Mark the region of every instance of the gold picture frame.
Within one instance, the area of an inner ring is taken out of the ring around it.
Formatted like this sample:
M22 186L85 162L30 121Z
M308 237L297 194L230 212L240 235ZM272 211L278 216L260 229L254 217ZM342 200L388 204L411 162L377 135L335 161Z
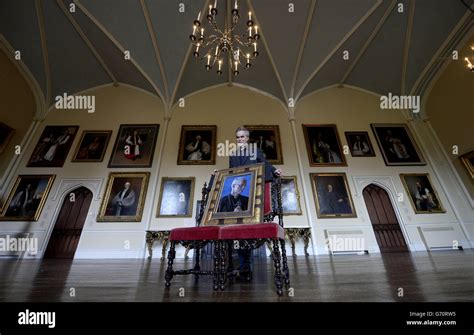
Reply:
M192 217L193 202L195 182L195 177L162 177L162 180L160 190L159 199L156 217Z
M112 132L111 130L84 130L81 135L80 139L73 156L72 162L102 162L110 140Z
M281 141L280 133L278 125L245 125L244 127L248 129L250 133L249 136L249 143L257 143L257 148L260 148L264 154L267 161L272 164L278 165L282 165L283 161Z
M473 178L474 180L474 150L471 151L460 156L460 158L462 162L466 168L472 179Z
M326 166L347 166L346 160L342 150L341 142L338 133L336 124L302 124L308 157L309 162L311 167Z
M0 220L7 221L38 221L55 178L55 175L19 175L16 180L14 185L2 207L0 218Z
M216 155L216 142L217 126L213 125L183 125L181 131L177 163L179 165L215 165ZM197 135L201 138L198 144L196 141ZM200 148L196 148L199 144Z
M444 213L446 212L443 207L437 192L434 188L429 173L411 173L409 174L400 174L401 179L415 214L425 214ZM420 183L422 191L420 192L417 183Z
M142 217L145 200L150 173L148 172L111 172L109 175L105 190L104 191L100 208L97 218L97 222L140 222ZM127 182L129 185L127 189Z
M282 199L283 215L302 215L302 212L300 202L300 194L298 189L297 176L281 176L281 187Z
M346 175L345 173L310 173L311 182L313 190L318 219L319 218L355 218L357 217Z
M202 226L223 225L260 223L263 221L264 203L264 164L254 164L235 168L220 170L216 172L215 176L204 213L202 222ZM240 189L237 196L233 196L231 193L234 189L234 184L237 184ZM234 210L229 209L231 205ZM232 203L235 199L236 203Z

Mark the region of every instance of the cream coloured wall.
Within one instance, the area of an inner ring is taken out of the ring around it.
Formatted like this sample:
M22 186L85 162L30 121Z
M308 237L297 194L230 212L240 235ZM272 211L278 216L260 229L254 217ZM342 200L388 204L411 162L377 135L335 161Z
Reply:
M354 88L337 88L333 87L312 94L304 98L296 108L296 114L298 137L298 143L303 152L304 182L310 185L309 172L344 172L347 176L358 218L338 219L317 219L315 214L312 224L316 237L317 253L326 253L324 246L324 238L332 234L347 234L351 236L363 237L368 250L373 252L378 250L368 214L362 194L363 188L371 183L375 183L388 191L398 217L404 236L412 251L426 249L426 245L433 246L448 246L452 244L453 239L466 240L436 175L429 164L425 166L386 166L373 133L370 127L370 123L407 123L403 113L399 110L380 110L380 97ZM336 124L342 145L347 145L344 131L367 131L369 135L377 156L364 158L345 155L348 167L310 167L305 147L305 142L302 131L302 124ZM400 178L399 173L429 173L446 212L442 214L415 214ZM447 233L443 232L433 238L420 233L421 228L443 228L446 224ZM309 205L312 213L316 212L314 201L310 201ZM401 192L405 201L398 201L398 197ZM314 195L309 185L311 200Z
M409 167L385 166L377 144L370 128L370 123L405 123L405 118L400 111L380 111L378 96L352 88L331 88L317 92L303 99L296 107L296 144L293 140L293 134L286 110L279 102L264 95L245 88L221 86L186 97L184 107L175 106L168 124L164 121L165 109L159 99L141 91L125 86L99 88L82 94L94 94L96 98L96 113L90 114L83 110L52 110L35 133L15 174L30 174L55 173L57 177L40 218L38 222L0 222L0 231L5 233L30 232L40 239L40 256L46 245L62 200L75 187L84 185L93 191L94 197L76 254L76 258L115 258L119 257L140 258L146 255L145 230L166 230L176 227L194 226L195 202L200 198L200 191L213 169L227 168L228 157L217 157L216 165L195 166L177 165L178 145L182 125L217 125L217 142L233 141L235 128L243 124L278 124L282 141L284 175L297 175L303 215L285 217L285 227L312 227L313 243L309 253L325 254L325 236L337 234L364 239L366 249L370 252L379 252L362 195L363 188L370 183L375 183L386 189L390 195L410 250L425 250L430 247L450 245L454 239L469 247L438 176L430 165ZM354 158L347 154L348 167L334 167L314 168L309 166L302 129L302 123L315 124L337 124L341 144L346 145L344 131L368 131L377 157L365 158ZM135 223L95 222L108 174L112 171L151 171L142 221ZM160 129L152 167L136 169L108 169L107 165L120 124L130 123L160 123ZM317 219L309 172L346 172L358 218L344 219ZM45 125L66 125L79 125L80 129L63 168L27 168L26 164ZM193 204L193 218L156 218L158 200L162 177L178 177L196 176ZM446 212L442 214L415 215L398 174L414 172L429 173ZM72 163L71 159L83 130L106 130L111 128L114 132L102 163ZM298 159L302 162L303 176L299 172ZM405 201L398 202L399 193L404 195ZM158 244L155 248L155 254L160 253ZM296 145L301 155L297 156ZM178 257L184 254L181 248ZM297 251L301 254L301 244Z
M0 190L3 189L4 176L15 152L15 146L20 144L32 123L36 108L35 101L30 89L26 81L21 75L16 67L12 63L4 53L0 51L0 122L4 123L15 130L15 134L2 154L0 154Z
M472 126L474 123L474 80L473 75L466 67L464 57L470 56L474 53L469 47L474 44L474 36L459 52L459 60L451 62L440 76L434 85L428 97L426 107L426 111L431 123L437 134L444 148L473 201L474 201L474 181L459 158L459 156L470 151L474 150L474 141L472 137ZM452 154L453 146L457 145L459 149L459 154Z

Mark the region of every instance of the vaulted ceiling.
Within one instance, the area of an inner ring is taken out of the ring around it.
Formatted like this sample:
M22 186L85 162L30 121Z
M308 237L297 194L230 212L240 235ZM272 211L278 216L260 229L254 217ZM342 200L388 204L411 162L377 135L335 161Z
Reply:
M425 70L450 39L472 19L472 14L462 2L472 6L474 0L294 0L280 0L238 0L241 13L253 11L262 36L259 57L249 71L242 70L236 78L226 72L219 77L214 71L206 72L201 62L192 57L189 36L196 14L208 6L205 0L0 0L0 39L11 52L21 51L21 60L33 75L48 107L54 101L54 97L64 93L73 94L93 87L112 83L133 85L160 97L168 108L180 98L209 87L222 84L231 84L248 86L285 102L292 98L297 100L314 91L332 85L352 85L380 94L408 94L414 90ZM222 7L228 0L218 0L218 7ZM129 60L123 56L127 50L130 54Z

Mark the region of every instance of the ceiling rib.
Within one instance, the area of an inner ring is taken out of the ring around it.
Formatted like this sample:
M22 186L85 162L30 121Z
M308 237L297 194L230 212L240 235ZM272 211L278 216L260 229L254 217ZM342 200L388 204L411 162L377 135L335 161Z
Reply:
M264 30L260 25L260 37L263 42L264 46L273 69L278 81L285 100L285 104L289 103L288 102L288 98L282 81L276 66L272 55L265 38ZM250 1L251 0L247 0L247 4L249 8L253 13L255 17L255 21L259 23L258 17Z
M440 57L442 53L451 42L455 39L457 34L467 25L472 26L472 20L473 14L468 11L466 11L465 15L461 19L455 26L439 48L437 50L431 59L420 74L410 90L410 96L416 93L420 94L418 85L419 87L426 78L424 76L428 76L430 71L436 62L438 62Z
M401 89L400 91L402 95L406 94L406 78L408 63L409 54L410 46L411 35L415 10L415 4L416 0L410 0L409 13L407 23L407 27L405 36L405 40L403 58L401 78Z
M339 83L339 86L343 85L343 84L351 73L370 45L373 40L376 36L392 11L396 4L398 0L392 0L392 2L378 23L374 30L365 43L362 47L359 53L351 64Z
M311 3L307 18L305 29L301 42L300 47L299 53L297 59L293 76L290 94L291 97L294 97L294 91L296 83L297 76L300 68L304 50L312 21L314 17L314 13L316 4L316 0L311 0Z
M87 37L82 29L77 22L73 17L64 4L61 0L56 0L59 7L60 7L67 18L73 26L76 31L80 36L99 62L113 82L116 87L118 82L115 76L109 68L91 41Z
M375 11L383 2L383 0L377 0L377 3L372 7L367 12L354 26L341 40L334 48L318 66L308 78L304 83L298 92L295 98L295 103L304 91L306 87L317 74L332 57L335 53L359 28Z
M165 91L165 95L167 99L169 99L169 89L167 81L163 63L161 58L154 28L151 19L148 7L146 4L145 0L140 0L141 7L145 18L146 23L150 36L154 50L156 59L159 66L160 70ZM167 100L165 104L168 104L169 101Z
M46 38L44 19L42 8L42 0L36 0L35 3L36 11L38 20L40 36L43 56L43 61L44 69L46 77L46 93L45 102L46 106L49 106L51 98L51 74L47 47Z
M124 54L126 50L113 36L90 12L79 0L72 0L90 20L109 38L120 51ZM153 81L146 73L141 67L134 59L131 55L129 60L135 67L140 73L149 83L153 88L157 94L162 100L165 104L166 101L165 98L160 90Z
M169 114L176 98L177 91L185 69L186 65L188 62L191 53L192 47L192 43L190 43L179 72L172 95L167 107L169 111L166 112ZM201 10L201 13L206 13L206 9L208 6L210 0L205 0L203 7Z

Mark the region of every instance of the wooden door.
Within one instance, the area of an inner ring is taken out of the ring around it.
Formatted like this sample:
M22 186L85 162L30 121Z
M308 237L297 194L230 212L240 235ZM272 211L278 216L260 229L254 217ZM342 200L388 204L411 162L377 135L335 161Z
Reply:
M65 198L62 205L46 250L43 258L60 258L73 259L76 251L85 221L87 217L91 201L93 196L91 191L84 187L81 187L69 193Z
M385 190L375 185L371 184L363 190L363 195L372 225L374 230L375 236L381 252L407 252L408 248L402 232L394 210L388 194Z

